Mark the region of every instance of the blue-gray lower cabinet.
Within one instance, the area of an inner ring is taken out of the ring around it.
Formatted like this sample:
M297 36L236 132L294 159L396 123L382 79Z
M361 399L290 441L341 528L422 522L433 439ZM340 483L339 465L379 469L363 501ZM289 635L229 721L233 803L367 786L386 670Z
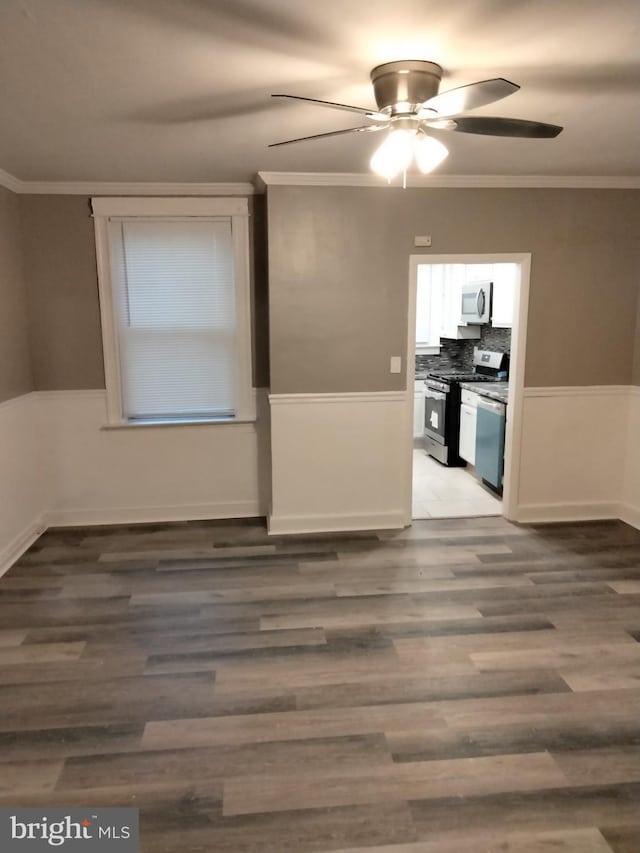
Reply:
M478 401L476 428L475 468L477 474L484 480L497 489L501 489L504 469L505 417L505 408L503 404L486 399L482 399Z

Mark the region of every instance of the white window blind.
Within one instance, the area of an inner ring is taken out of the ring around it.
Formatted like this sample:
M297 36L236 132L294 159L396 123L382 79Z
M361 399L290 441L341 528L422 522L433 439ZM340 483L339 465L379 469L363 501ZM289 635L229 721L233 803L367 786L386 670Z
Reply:
M231 217L188 219L144 219L110 218L109 238L123 417L128 420L181 420L235 417L238 405L236 294L234 282L234 254Z

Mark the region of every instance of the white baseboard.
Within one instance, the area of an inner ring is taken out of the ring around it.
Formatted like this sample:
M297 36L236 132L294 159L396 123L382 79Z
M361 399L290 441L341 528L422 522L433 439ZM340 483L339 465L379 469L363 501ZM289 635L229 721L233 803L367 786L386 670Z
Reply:
M0 551L0 577L5 574L10 567L19 559L46 529L46 525L44 519L40 518L31 523Z
M353 531L402 529L405 525L405 515L402 509L395 511L388 511L383 513L369 514L329 515L268 516L267 521L269 534L275 535L288 534L302 534L324 532L344 532Z
M239 501L235 502L170 506L134 507L112 507L85 509L75 508L53 510L45 514L46 527L66 527L99 525L177 522L193 520L207 520L258 517L265 515L257 502Z
M569 503L527 504L518 506L515 521L523 523L535 523L583 521L620 518L620 504L616 502L584 502L582 503Z

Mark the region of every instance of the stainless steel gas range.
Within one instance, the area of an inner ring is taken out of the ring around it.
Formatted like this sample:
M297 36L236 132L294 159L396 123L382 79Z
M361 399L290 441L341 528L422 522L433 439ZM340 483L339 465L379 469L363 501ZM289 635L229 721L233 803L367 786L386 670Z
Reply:
M508 375L509 354L487 351L474 348L474 372L455 371L433 371L428 373L425 382L425 408L424 443L426 452L445 465L463 467L466 463L459 454L460 404L460 382L472 382L503 381Z

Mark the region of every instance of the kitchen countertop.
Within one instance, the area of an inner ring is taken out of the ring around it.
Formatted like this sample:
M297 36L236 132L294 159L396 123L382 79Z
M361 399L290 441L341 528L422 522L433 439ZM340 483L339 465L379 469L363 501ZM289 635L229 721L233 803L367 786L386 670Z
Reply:
M461 382L459 387L474 392L491 399L507 404L508 398L509 382L475 382L469 383Z

